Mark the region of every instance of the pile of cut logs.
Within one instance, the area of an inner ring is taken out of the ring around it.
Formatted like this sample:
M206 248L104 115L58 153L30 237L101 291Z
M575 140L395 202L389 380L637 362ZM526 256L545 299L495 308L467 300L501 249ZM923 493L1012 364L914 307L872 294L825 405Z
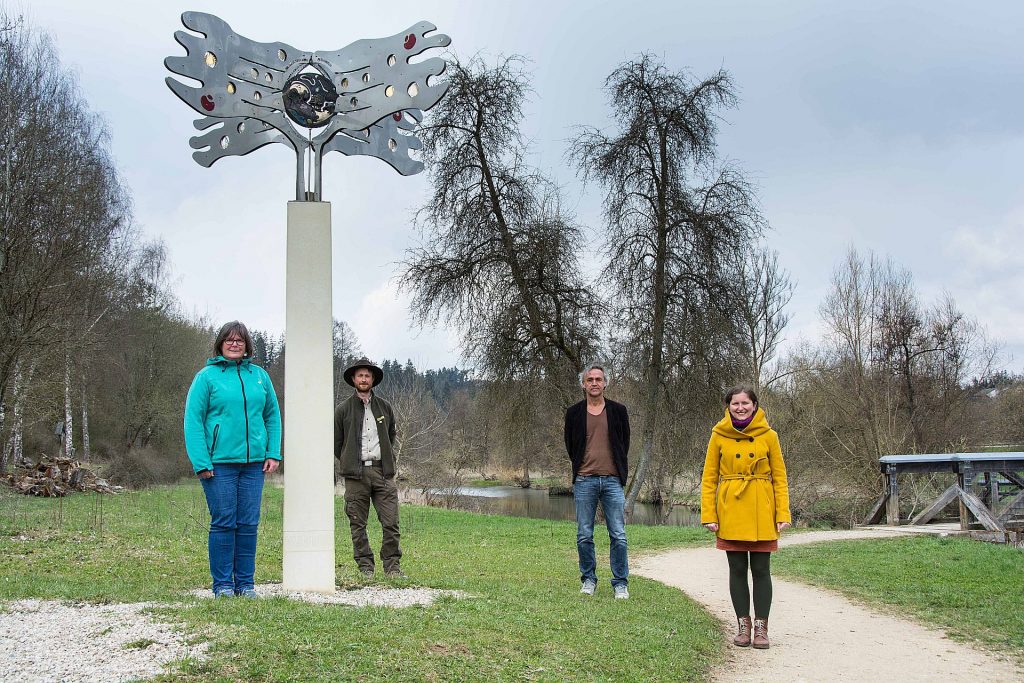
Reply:
M119 486L112 486L104 479L97 477L93 471L83 466L81 462L70 458L44 456L37 465L27 460L10 473L0 474L0 482L6 483L19 493L45 497L61 497L73 492L83 492L116 493L123 489Z

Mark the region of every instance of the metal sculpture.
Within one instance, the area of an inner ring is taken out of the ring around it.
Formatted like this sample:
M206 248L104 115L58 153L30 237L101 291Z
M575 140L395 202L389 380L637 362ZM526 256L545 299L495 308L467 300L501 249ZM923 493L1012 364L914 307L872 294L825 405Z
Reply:
M322 156L333 150L346 155L369 155L383 160L405 176L423 171L423 164L411 158L408 152L422 147L414 132L425 111L438 102L447 90L447 84L431 82L445 70L446 62L437 56L413 63L408 60L430 49L448 46L451 40L428 22L419 22L400 34L377 40L359 40L337 51L304 52L284 43L260 43L235 34L227 23L213 15L197 12L182 13L182 24L193 33L177 31L174 39L185 48L187 55L166 57L164 64L172 72L201 83L201 87L193 87L167 76L167 86L202 117L193 122L201 134L189 139L195 161L206 168L225 156L242 156L271 143L288 143L296 152L296 201L320 201Z

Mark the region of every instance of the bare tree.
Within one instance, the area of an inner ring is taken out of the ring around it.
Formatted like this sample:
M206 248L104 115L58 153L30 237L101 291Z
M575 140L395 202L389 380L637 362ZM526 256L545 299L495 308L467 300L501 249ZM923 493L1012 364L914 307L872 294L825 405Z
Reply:
M490 429L484 427L489 412L484 404L473 397L474 389L468 383L452 390L446 390L436 381L440 373L433 370L421 375L408 364L401 372L393 372L391 382L385 374L385 392L395 411L398 430L398 447L402 473L412 485L420 490L428 504L440 503L448 507L456 505L462 487L471 470L479 467L486 459Z
M948 295L932 308L922 307L910 273L890 260L850 250L834 274L832 288L819 309L826 332L820 348L806 351L802 358L790 359L788 380L777 387L795 432L807 443L792 449L793 461L823 464L830 480L846 482L862 495L868 495L882 485L877 460L882 455L921 452L940 452L978 446L980 432L969 403L976 383L991 376L996 351L975 322L962 314Z
M655 57L645 54L616 68L605 83L617 131L610 136L596 129L583 130L569 152L587 179L593 178L605 186L604 208L608 262L605 274L614 287L621 338L632 350L644 382L642 446L635 473L627 492L627 508L630 512L645 480L660 432L664 386L671 368L685 373L687 366L700 365L710 370L718 348L735 347L736 336L730 317L729 255L746 248L764 226L749 185L737 170L716 163L717 110L735 105L736 96L732 80L724 70L696 82L685 72L671 72ZM719 344L706 338L711 331Z
M73 444L73 408L71 398L71 360L69 352L64 352L64 400L63 423L63 432L62 449L64 457L69 458L73 457L74 453Z
M503 379L535 375L562 389L595 351L599 304L580 275L581 233L560 202L558 188L524 162L525 146L519 127L523 104L530 88L519 57L509 57L489 67L479 58L452 61L446 73L450 86L447 96L432 110L430 123L422 129L423 157L433 185L433 193L418 215L424 230L424 245L408 252L402 286L414 292L413 311L420 323L442 319L462 330L465 356L475 362L481 375Z
M344 370L362 355L357 337L346 321L333 320L333 357L334 379L334 392L335 402L339 403L350 391L344 380Z
M62 69L49 40L18 19L0 12L0 402L9 401L9 384L18 363L50 351L68 350L67 341L75 336L74 322L82 309L83 298L97 282L109 282L109 254L131 231L129 208L107 149L107 133L98 117L89 110L70 75Z
M882 263L872 255L866 260L851 248L842 265L834 272L832 288L818 310L829 334L825 341L824 353L818 362L820 370L815 376L817 388L827 397L829 408L818 413L828 433L823 442L825 453L835 452L828 444L834 443L841 449L839 457L858 469L875 464L880 455L900 452L910 430L909 422L888 418L901 411L901 394L891 372L876 372L875 363L879 356L878 350L884 337L883 320L879 314L886 292L893 289L895 274L891 263Z
M389 401L394 411L397 430L396 444L394 449L396 468L402 467L407 459L414 464L430 458L439 451L440 434L447 420L447 410L435 399L427 385L424 375L416 370L415 366L410 362L398 373L387 370L399 364L386 362L385 379L379 388L380 393Z
M117 387L111 408L115 417L120 447L125 450L144 449L154 441L181 435L180 414L182 402L194 374L205 358L210 355L210 331L180 317L175 311L175 301L169 290L170 270L163 244L153 243L139 250L130 268L126 298L129 305L117 313L111 334L120 341L106 360L107 381Z
M923 386L916 396L918 411L923 404L925 411L924 419L918 417L916 434L919 442L929 450L950 450L954 445L961 446L972 443L977 446L980 438L986 438L983 431L972 417L969 404L973 395L971 381L985 381L994 374L1000 346L990 340L980 325L961 311L948 292L926 313L926 324L929 331L924 347L934 347L938 352L922 355L917 374L924 380L917 383Z
M91 445L91 435L89 429L88 394L88 390L84 375L83 374L81 388L81 406L80 404L81 416L82 450L82 460L88 462L92 458Z
M736 267L736 313L740 320L739 326L743 336L743 343L749 363L748 376L759 392L763 386L770 386L776 377L765 377L766 366L775 357L784 330L790 319L785 310L792 296L793 285L788 275L779 265L777 252L761 249L743 252Z
M89 458L95 442L107 457L122 458L121 473L146 466L147 460L126 453L156 442L173 450L180 440L180 402L208 343L208 329L177 314L167 278L166 258L161 245L136 246L129 198L117 174L103 121L89 108L70 73L63 69L49 38L0 9L0 442L5 443L0 470L23 457L28 449L53 450L55 421L61 425L67 454L81 434L81 453ZM72 429L77 413L80 430Z

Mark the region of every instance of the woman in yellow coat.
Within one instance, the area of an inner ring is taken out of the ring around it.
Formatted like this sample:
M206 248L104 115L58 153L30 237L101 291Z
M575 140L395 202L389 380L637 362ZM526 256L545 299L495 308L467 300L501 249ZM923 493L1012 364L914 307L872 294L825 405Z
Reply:
M777 550L779 534L791 521L786 473L778 436L770 427L753 388L741 385L729 390L725 395L726 415L713 428L707 451L702 480L701 524L717 535L716 547L728 553L730 594L737 617L739 631L733 642L736 646L764 649L769 647L767 624L771 603L770 553ZM754 620L752 633L748 568L753 579Z

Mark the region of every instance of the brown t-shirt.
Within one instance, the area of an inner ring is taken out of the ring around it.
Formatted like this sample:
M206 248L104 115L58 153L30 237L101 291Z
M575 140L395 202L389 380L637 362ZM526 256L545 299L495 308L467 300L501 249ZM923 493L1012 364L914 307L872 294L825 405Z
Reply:
M607 409L603 409L599 415L594 415L587 411L586 440L586 446L583 460L578 472L578 476L618 476L614 463L608 431Z

